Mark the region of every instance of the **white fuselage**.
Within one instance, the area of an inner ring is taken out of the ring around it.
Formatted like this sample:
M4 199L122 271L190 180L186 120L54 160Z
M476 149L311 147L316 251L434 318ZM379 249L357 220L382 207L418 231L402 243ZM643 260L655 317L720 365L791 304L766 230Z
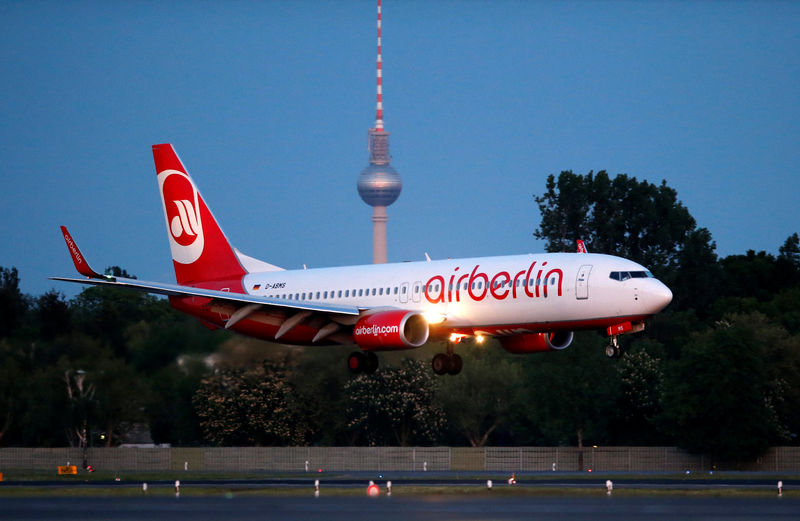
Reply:
M443 317L442 329L501 335L534 330L597 328L623 317L645 317L655 314L668 304L672 295L668 288L649 274L644 267L622 258L598 254L556 253L399 263L246 274L243 281L244 288L250 294L302 302L316 302L355 306L362 309L398 308ZM611 273L636 274L611 279Z

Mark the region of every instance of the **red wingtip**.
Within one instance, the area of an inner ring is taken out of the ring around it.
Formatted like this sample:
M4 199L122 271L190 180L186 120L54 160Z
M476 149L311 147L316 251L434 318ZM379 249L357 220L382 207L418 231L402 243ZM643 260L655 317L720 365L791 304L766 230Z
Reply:
M97 273L91 268L69 233L66 227L62 225L60 227L73 262L78 272L83 275L92 278L105 278L104 276Z

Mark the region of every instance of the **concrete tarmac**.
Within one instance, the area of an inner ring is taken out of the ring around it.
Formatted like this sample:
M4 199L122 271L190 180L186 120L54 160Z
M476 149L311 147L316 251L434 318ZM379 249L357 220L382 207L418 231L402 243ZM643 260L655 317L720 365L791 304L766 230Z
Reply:
M347 521L364 519L430 521L457 520L585 520L589 521L646 520L791 520L800 519L800 500L783 498L699 497L670 496L666 497L486 497L438 496L402 497L312 497L189 497L175 498L153 497L131 498L0 498L0 519L25 521L76 520L168 520L214 521L228 519L240 521L304 520Z

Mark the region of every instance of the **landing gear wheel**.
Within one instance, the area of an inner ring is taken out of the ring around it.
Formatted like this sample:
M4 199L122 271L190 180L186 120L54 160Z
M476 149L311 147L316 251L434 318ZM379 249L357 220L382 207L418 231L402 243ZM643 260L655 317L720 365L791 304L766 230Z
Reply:
M617 336L611 336L611 343L606 347L605 352L606 356L610 358L620 358L622 355L622 349L619 345L618 338Z
M377 355L373 352L366 352L366 365L363 371L368 374L373 374L378 369L379 363Z
M371 374L375 372L379 365L378 359L376 354L372 352L364 352L358 351L350 354L347 360L348 367L351 372L355 374L364 373Z
M361 352L353 352L348 356L347 363L349 369L352 373L357 374L362 372L367 363L366 356Z
M457 354L452 354L449 358L449 368L448 373L451 375L456 375L460 373L463 367L463 361L461 357Z
M439 375L443 375L448 373L450 364L448 355L443 353L439 353L433 357L432 362L432 367L435 374Z

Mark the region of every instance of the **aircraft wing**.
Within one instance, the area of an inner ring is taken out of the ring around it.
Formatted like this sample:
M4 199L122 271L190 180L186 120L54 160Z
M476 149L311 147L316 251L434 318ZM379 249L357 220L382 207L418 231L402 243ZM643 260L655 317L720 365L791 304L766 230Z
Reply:
M84 278L50 277L50 280L54 280L102 286L109 286L125 288L155 294L183 297L205 297L238 304L256 304L301 310L348 315L359 315L359 308L352 306L342 306L269 298L253 295L200 288L171 284L118 277L102 276L102 278Z
M54 280L102 286L111 286L170 296L185 297L204 297L227 302L242 306L247 305L260 305L331 314L359 316L359 309L354 306L346 306L261 297L261 296L208 289L189 286L148 281L104 275L100 274L91 268L65 226L61 226L62 233L76 269L81 274L88 278L49 277Z

